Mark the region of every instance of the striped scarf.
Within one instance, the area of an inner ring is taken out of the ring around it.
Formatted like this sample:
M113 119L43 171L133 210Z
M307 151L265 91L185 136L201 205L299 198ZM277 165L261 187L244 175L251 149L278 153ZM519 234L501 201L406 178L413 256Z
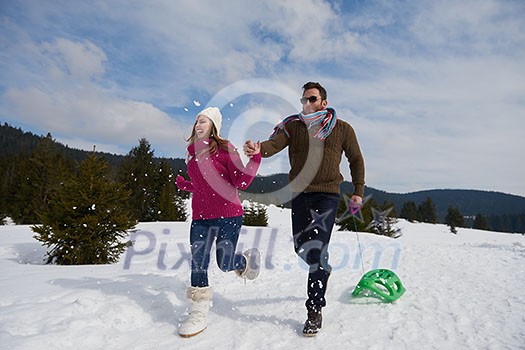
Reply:
M321 123L321 127L314 136L321 140L325 140L329 136L336 124L337 120L336 111L332 108L328 108L321 111L306 115L302 113L289 116L281 122L275 126L273 133L270 135L270 139L274 138L280 130L283 130L286 135L289 137L291 137L286 129L286 124L291 121L300 120L309 128L317 124Z

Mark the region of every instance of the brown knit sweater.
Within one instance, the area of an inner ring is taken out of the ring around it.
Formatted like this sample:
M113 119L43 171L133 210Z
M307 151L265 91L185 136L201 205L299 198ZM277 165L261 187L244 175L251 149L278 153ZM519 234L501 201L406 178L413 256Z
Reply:
M298 120L287 123L286 128L290 136L289 138L281 129L274 138L261 143L261 154L263 158L269 157L279 152L288 146L288 152L291 168L289 174L290 186L293 192L326 192L340 194L339 186L344 179L340 171L340 165L343 151L348 160L354 187L354 194L364 197L365 171L364 160L354 131L350 124L338 118L337 123L329 136L323 141L313 137L319 126L308 129L302 121Z

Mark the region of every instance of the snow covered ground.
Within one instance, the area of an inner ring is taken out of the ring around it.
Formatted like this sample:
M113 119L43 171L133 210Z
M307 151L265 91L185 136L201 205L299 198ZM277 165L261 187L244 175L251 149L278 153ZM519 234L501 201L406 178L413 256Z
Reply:
M328 305L323 311L324 323L321 333L316 338L304 338L301 333L306 314L304 307L307 271L295 255L290 236L290 211L270 206L268 228L244 227L238 250L256 245L263 253L263 269L258 280L245 282L233 273L222 273L212 260L209 280L215 292L207 330L194 338L184 339L177 335L178 326L188 310L184 292L189 283L188 240L189 222L142 223L134 234L136 246L123 255L120 264L99 266L55 266L42 264L45 249L35 240L29 226L0 226L0 349L7 349L365 349L525 349L525 236L463 229L456 235L451 234L446 226L398 222L404 236L396 240L364 233L359 234L365 271L375 268L386 268L397 272L407 290L396 303L386 304L375 298L352 298L351 293L363 273L355 232L334 231L330 252L333 270L327 295Z

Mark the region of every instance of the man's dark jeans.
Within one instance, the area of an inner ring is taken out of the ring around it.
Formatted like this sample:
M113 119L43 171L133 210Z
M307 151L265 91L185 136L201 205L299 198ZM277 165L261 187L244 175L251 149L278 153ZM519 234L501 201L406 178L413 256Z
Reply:
M339 199L339 195L334 193L314 192L300 193L292 200L292 225L295 251L309 266L308 282L307 287L308 298L306 302L307 308L318 308L326 306L325 296L328 280L331 270L328 260L328 247L336 216Z

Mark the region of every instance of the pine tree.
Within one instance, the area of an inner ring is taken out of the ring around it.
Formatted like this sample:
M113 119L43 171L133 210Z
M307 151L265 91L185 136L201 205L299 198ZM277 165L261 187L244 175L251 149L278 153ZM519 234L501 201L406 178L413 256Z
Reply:
M107 177L108 171L108 162L92 155L80 164L78 175L60 186L52 196L49 207L45 208L39 215L42 225L32 226L32 230L36 233L35 238L51 249L47 252L47 263L54 263L62 265L97 264L115 263L130 243L125 241L127 235L127 231L133 229L136 223L131 214L122 204L129 200L129 193L119 184L112 181Z
M392 218L396 218L398 217L397 212L395 205L392 201L386 199L381 207L381 209L384 211L388 209L389 210L389 214L388 216Z
M262 204L249 201L248 204L243 204L244 211L243 218L243 225L250 226L262 226L266 227L268 224L268 216L266 206Z
M399 237L401 233L400 229L393 228L397 221L395 211L395 207L392 202L385 201L383 205L377 210L376 208L372 208L372 214L373 216L368 227L368 231L377 234L395 238Z
M253 203L250 199L248 202L244 201L243 204L243 225L250 225L250 221L252 217L253 219L254 213Z
M367 232L372 232L370 225L373 219L373 208L379 208L373 197L365 197L363 204L355 215L351 214L349 207L350 195L346 194L342 196L338 205L337 214L337 223L340 227L340 230L352 231Z
M158 203L158 220L163 221L186 221L187 215L184 199L180 195L175 182L175 177L171 167L168 163L162 162L159 169L158 183L160 186L160 191Z
M473 227L474 229L485 230L490 230L490 228L486 219L482 214L478 213L478 215L477 213L474 220Z
M257 203L256 206L257 214L257 218L258 226L264 226L264 227L268 226L268 219L267 206L263 204L259 203Z
M452 233L457 234L457 227L465 227L464 218L460 211L457 207L449 207L448 210L445 220L446 224L449 226Z
M67 161L63 156L59 154L56 144L49 133L46 138L42 139L31 156L20 161L17 165L17 169L15 170L13 184L8 195L12 203L10 213L14 221L18 224L34 224L39 222L38 216L37 212L46 210L49 205L51 197L60 185L64 181L71 177L73 172L73 166L71 161Z
M512 228L512 224L511 217L509 214L502 214L501 216L500 214L501 220L501 230L504 232L513 232Z
M426 223L430 223L434 224L437 223L437 218L435 206L431 198L427 196L427 199L419 206L419 210L422 221Z
M159 187L157 183L158 173L158 165L154 160L154 153L149 142L144 138L139 141L139 146L133 148L121 163L118 172L118 179L131 193L129 204L136 218L140 221L157 221L159 208L158 210Z
M4 219L7 215L8 207L7 198L8 180L6 179L7 175L7 170L8 164L6 158L0 156L0 225L4 225Z
M400 217L409 221L410 222L414 222L421 221L421 216L417 206L416 205L414 201L408 201L403 204L400 215Z

